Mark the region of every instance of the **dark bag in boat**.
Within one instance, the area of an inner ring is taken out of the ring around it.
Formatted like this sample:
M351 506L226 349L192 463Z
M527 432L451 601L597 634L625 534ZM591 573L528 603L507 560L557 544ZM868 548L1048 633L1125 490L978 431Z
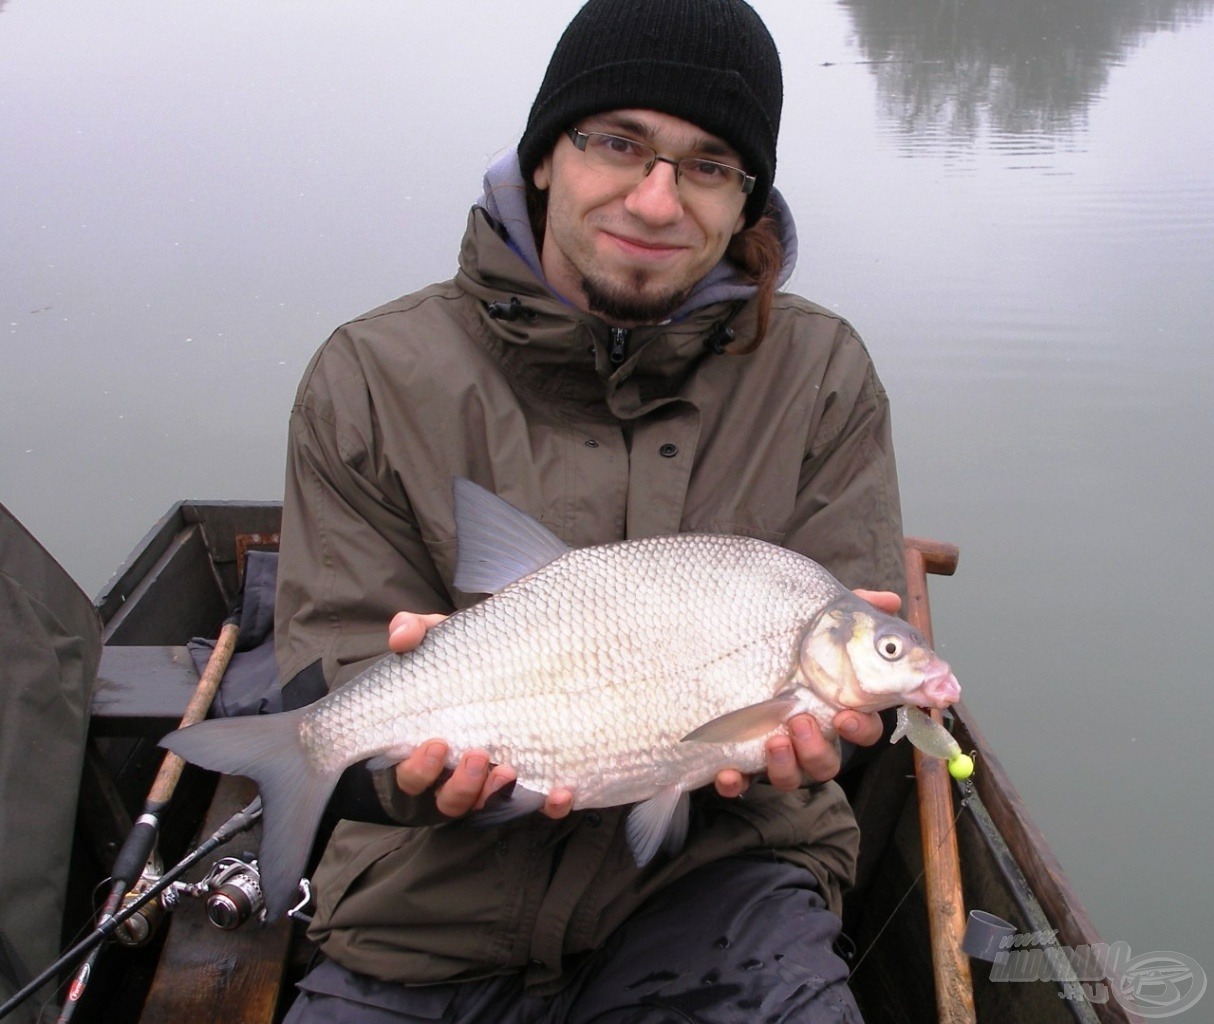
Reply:
M77 801L92 695L101 649L101 621L90 599L4 506L0 504L0 1001L11 995L58 956ZM36 1020L50 989L25 1002L10 1019L25 1024ZM56 1007L47 1010L53 1020Z
M248 552L238 607L233 610L232 617L240 626L238 643L209 713L211 717L231 717L243 715L273 713L283 710L283 698L279 683L274 651L274 609L277 567L277 552L253 551ZM216 644L215 639L195 638L187 645L200 677L204 671Z

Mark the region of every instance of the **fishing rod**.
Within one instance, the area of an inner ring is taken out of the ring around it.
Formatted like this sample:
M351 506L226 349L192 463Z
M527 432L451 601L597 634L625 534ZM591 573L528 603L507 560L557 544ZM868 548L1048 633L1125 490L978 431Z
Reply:
M98 927L113 919L129 893L146 879L155 877L155 871L148 872L163 818L181 776L185 762L174 753L166 753L146 799L142 812L129 833L111 869L109 893L98 916ZM237 609L223 625L211 655L180 721L183 728L205 719L234 652L239 635L239 613ZM101 947L98 942L81 965L68 988L56 1024L69 1024L84 994ZM126 938L136 946L150 936L155 922L143 917L139 922L133 922Z
M82 956L90 952L171 885L184 873L216 849L237 835L253 826L263 813L260 795L229 818L207 839L168 871L161 875L149 888L121 907L110 917L100 920L92 932L60 956L57 960L0 1006L0 1020L5 1017L62 970L72 965Z

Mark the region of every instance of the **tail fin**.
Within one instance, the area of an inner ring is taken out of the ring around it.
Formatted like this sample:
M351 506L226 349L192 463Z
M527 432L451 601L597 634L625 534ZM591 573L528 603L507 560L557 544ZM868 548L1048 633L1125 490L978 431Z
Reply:
M322 814L338 778L338 773L322 773L310 762L300 740L299 722L306 709L276 714L206 721L168 734L160 744L193 764L228 774L250 777L258 784L263 804L263 831L259 859L268 917L273 920L289 909Z

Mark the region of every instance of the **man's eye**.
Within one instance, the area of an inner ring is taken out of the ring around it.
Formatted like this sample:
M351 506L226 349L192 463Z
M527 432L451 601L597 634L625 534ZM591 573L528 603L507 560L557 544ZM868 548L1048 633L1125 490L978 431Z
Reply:
M601 136L603 147L615 155L628 156L636 155L638 149L637 144L628 139L607 135Z

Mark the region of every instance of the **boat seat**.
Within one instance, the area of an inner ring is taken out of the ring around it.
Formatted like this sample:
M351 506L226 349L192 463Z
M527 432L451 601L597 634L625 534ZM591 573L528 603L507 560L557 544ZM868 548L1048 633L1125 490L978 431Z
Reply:
M92 702L92 728L96 736L162 736L178 725L198 684L199 675L187 646L139 646L108 645L103 647Z

